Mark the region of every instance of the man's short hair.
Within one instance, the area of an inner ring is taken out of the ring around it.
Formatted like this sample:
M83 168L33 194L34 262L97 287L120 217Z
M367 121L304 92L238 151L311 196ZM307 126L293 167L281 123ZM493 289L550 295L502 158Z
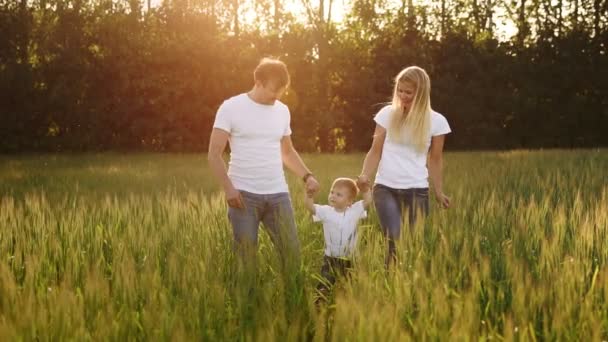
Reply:
M285 63L277 59L269 58L263 58L255 69L254 72L254 80L262 82L263 84L267 84L268 81L273 81L277 86L281 87L285 87L289 85L290 81L290 77Z
M344 187L348 189L351 195L351 199L353 200L357 197L359 190L354 180L349 178L336 178L332 184L332 188L337 187Z

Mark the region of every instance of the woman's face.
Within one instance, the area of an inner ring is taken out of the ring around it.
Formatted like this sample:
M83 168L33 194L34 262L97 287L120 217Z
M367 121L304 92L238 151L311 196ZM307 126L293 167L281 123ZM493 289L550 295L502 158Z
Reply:
M397 94L404 108L408 109L411 105L414 99L416 92L416 88L413 83L407 82L399 82L397 88Z

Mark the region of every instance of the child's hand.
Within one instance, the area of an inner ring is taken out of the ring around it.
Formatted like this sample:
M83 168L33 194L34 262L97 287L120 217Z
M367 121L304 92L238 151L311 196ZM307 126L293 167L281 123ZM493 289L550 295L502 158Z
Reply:
M304 195L304 203L306 208L310 213L314 215L315 213L314 202L313 197L314 199L314 194L310 192L306 192L305 190Z
M305 189L307 196L311 196L311 199L319 190L320 186L317 180L311 175L306 179L305 188L307 189Z

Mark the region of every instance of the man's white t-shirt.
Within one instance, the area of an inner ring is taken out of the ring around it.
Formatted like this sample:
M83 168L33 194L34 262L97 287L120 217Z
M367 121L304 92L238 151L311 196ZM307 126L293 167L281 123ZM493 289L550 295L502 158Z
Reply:
M273 105L266 105L255 102L246 94L240 94L225 101L218 109L213 127L221 129L230 134L229 142L231 151L228 171L228 175L236 189L259 194L268 194L288 192L288 187L284 175L281 151L281 138L291 135L290 122L290 113L288 107L280 101L276 101Z
M355 249L357 240L357 228L359 220L368 216L362 201L358 201L353 204L343 212L339 212L329 205L314 205L315 211L313 218L314 222L322 222L323 226L325 242L325 255L332 257L349 257Z
M389 128L392 112L392 105L387 105L378 112L374 119L375 122L387 130L387 134L383 147L382 154L375 180L375 183L381 184L395 189L426 188L429 186L428 179L427 158L428 152L431 142L431 137L450 133L451 129L445 117L439 113L431 110L431 133L427 142L424 152L418 152L413 144L402 143L390 136Z

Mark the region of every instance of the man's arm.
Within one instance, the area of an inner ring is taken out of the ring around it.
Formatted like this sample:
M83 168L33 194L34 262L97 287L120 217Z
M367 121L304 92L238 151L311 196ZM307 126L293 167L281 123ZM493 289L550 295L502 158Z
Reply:
M445 135L440 135L432 137L429 155L428 163L429 177L435 193L436 200L440 203L443 208L448 208L450 205L450 198L443 194L442 183L443 151L443 147L445 139Z
M208 154L208 162L213 173L219 180L224 190L229 206L237 208L245 208L241 197L239 191L235 189L231 181L228 176L225 163L222 156L229 138L229 133L221 129L213 128L210 139Z
M301 178L308 174L312 174L306 166L297 152L294 147L290 136L284 136L281 140L281 150L282 160L285 166L299 178ZM311 195L315 193L319 190L319 184L313 175L306 178L306 192Z

